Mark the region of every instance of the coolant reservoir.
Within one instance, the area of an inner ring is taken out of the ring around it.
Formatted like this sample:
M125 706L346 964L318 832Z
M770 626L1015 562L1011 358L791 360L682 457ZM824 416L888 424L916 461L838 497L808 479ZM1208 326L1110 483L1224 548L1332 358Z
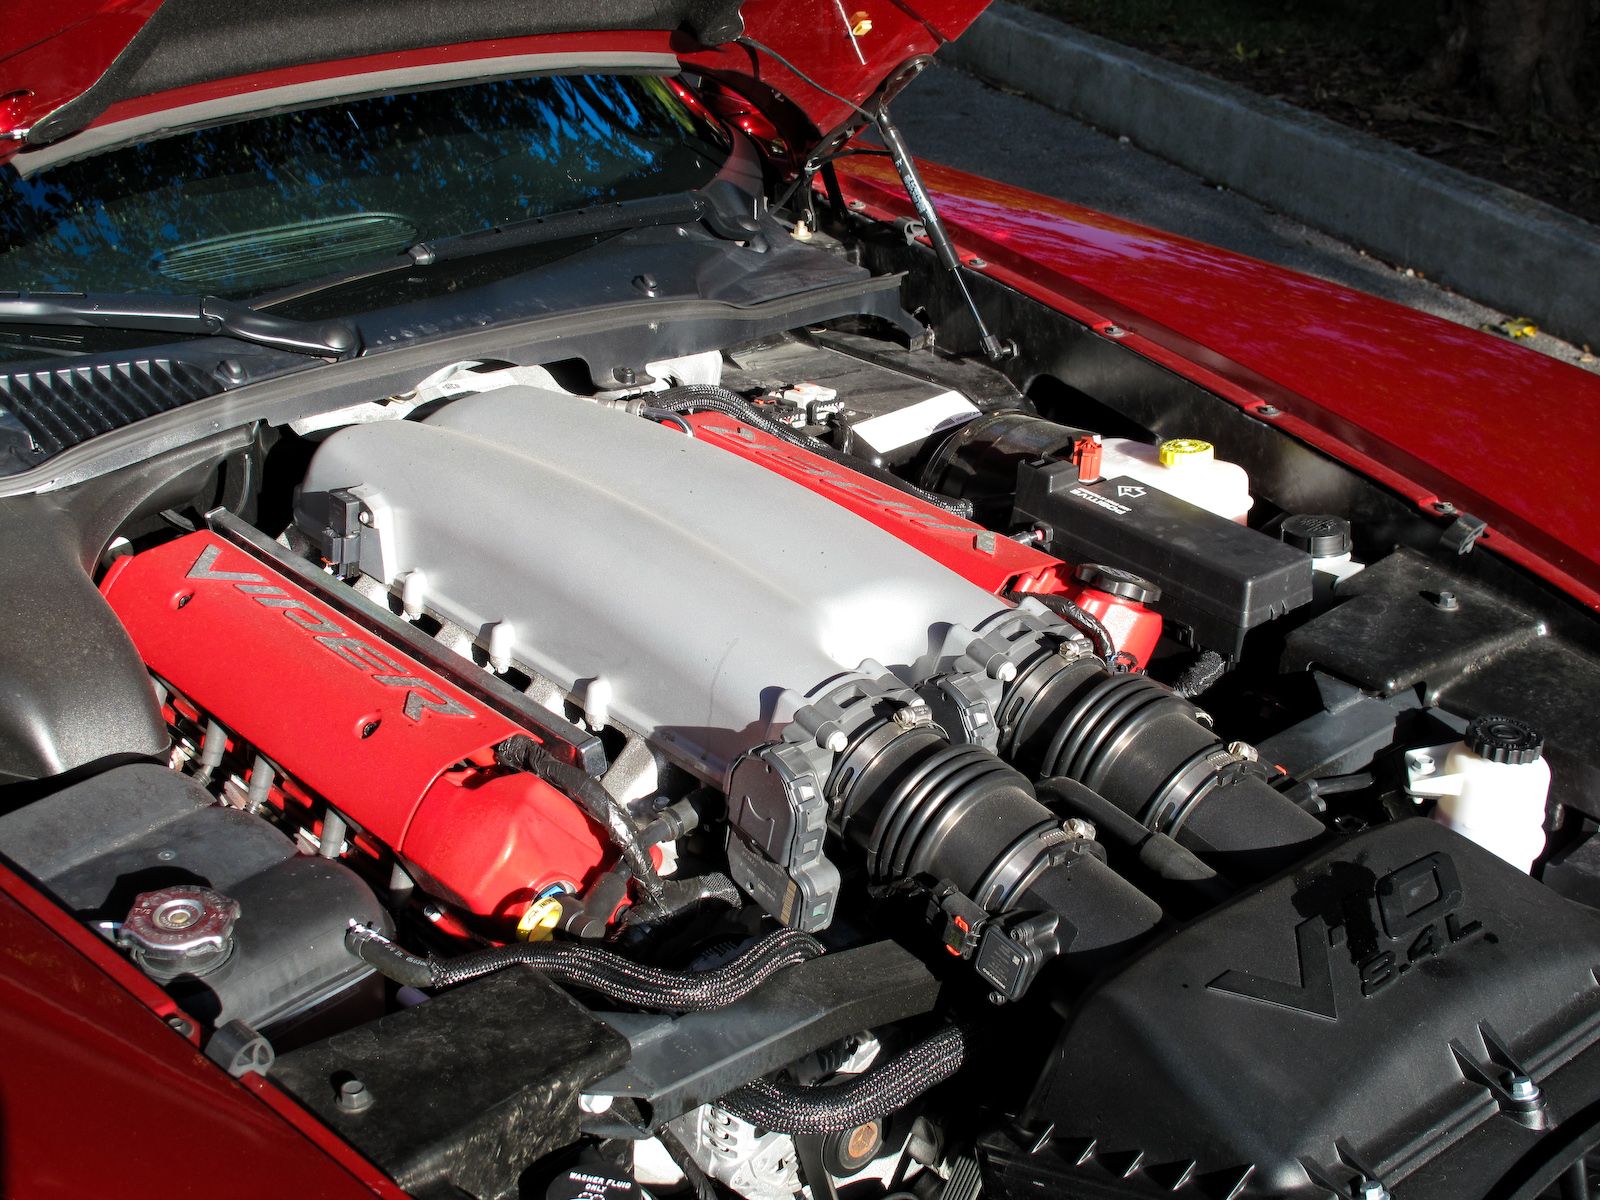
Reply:
M1526 872L1544 850L1546 806L1550 782L1550 766L1542 757L1542 736L1521 720L1504 716L1479 716L1470 723L1461 742L1406 752L1407 790L1412 796L1437 798L1434 818Z
M1216 459L1212 443L1192 438L1170 439L1157 445L1115 438L1104 440L1100 473L1103 478L1131 477L1234 522L1244 524L1252 504L1248 477L1243 467Z

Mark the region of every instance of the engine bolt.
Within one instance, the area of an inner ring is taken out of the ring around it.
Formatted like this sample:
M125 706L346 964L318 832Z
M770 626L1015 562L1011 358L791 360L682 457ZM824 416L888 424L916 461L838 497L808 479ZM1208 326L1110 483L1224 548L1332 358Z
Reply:
M1357 1185L1356 1192L1357 1200L1390 1200L1390 1194L1387 1189L1379 1180L1371 1179L1364 1179Z
M1442 611L1455 611L1459 609L1460 605L1459 599L1453 591L1444 590L1437 593L1434 598L1434 605Z
M1090 841L1094 840L1097 831L1092 823L1082 818L1074 817L1062 821L1062 830L1066 835L1074 840Z
M1528 1075L1513 1073L1507 1077L1506 1083L1507 1091L1511 1099L1518 1102L1527 1103L1535 1102L1541 1098L1541 1089Z
M1228 754L1242 761L1254 762L1259 760L1259 753L1255 747L1242 741L1234 741L1227 744L1225 748Z
M356 1113L364 1111L372 1106L374 1098L362 1080L358 1078L347 1078L339 1084L336 1100L337 1107L342 1111L348 1113Z

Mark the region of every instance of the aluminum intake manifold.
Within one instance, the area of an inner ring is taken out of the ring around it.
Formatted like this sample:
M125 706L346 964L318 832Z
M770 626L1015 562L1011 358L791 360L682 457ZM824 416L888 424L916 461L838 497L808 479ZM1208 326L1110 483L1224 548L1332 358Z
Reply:
M594 721L612 721L649 737L670 760L719 787L742 752L780 736L796 708L869 660L912 682L940 673L979 640L971 631L1006 619L1010 607L892 536L802 486L684 433L568 395L529 387L509 387L456 400L426 419L353 426L330 436L314 457L300 496L298 523L346 570L357 568L401 596L409 614L427 613L471 631L497 668L513 663L566 689Z

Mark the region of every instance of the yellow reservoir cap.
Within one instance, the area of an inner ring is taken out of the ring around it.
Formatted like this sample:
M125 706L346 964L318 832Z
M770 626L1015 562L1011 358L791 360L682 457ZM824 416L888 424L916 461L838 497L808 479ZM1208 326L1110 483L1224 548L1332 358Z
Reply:
M563 910L558 899L553 896L532 901L518 923L516 932L519 939L531 942L549 941L561 918Z
M1169 439L1159 445L1158 460L1161 465L1167 467L1210 461L1214 460L1214 445L1206 441L1189 438Z

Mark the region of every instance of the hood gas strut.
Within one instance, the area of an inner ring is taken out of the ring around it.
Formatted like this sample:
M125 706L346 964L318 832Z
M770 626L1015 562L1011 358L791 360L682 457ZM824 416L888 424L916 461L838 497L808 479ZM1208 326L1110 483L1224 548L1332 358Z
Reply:
M909 73L904 71L881 90L872 110L862 107L821 84L769 47L745 35L736 39L748 48L769 56L811 87L845 104L865 121L875 126L942 268L950 274L977 327L980 347L989 360L999 362L1014 353L1014 348L989 330L968 288L958 255L939 214L924 186L903 136L889 116L887 96L896 90L895 86L921 70L922 61L911 64ZM813 174L819 159L815 155L806 163L805 174ZM836 136L827 140L837 144L842 140Z

